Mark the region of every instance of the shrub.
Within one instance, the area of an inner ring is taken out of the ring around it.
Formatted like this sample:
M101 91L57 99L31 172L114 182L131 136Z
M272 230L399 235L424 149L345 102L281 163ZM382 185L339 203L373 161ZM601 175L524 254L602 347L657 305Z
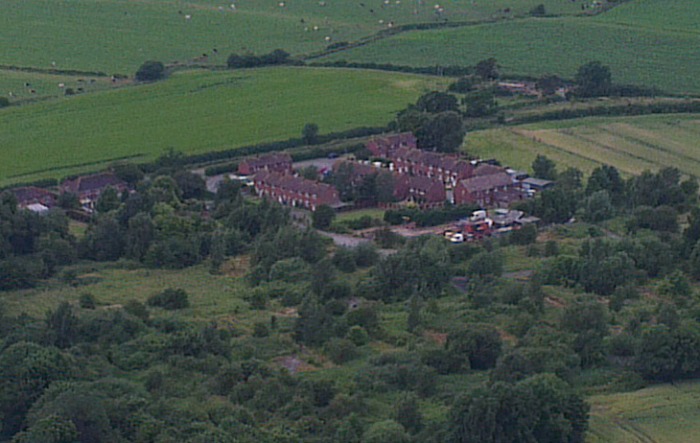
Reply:
M345 339L333 338L327 342L324 348L326 354L335 364L342 364L351 361L357 357L357 351L356 346L352 341Z
M259 322L254 324L253 333L252 335L255 337L262 338L267 337L269 334L269 330L266 324L264 323Z
M10 102L8 98L6 97L0 97L0 108L2 108L6 107L10 105Z
M146 306L142 303L136 300L130 300L124 305L123 309L128 313L140 319L144 322L148 320L150 315Z
M86 309L95 309L96 305L96 301L94 296L92 294L88 293L84 293L80 296L79 300L79 304L81 308Z
M362 326L355 325L350 328L347 334L346 338L353 342L357 346L362 346L369 343L369 336L366 330Z
M136 80L141 81L153 81L158 80L163 78L165 73L165 67L162 62L156 61L146 61L140 66L135 75Z
M148 298L147 303L150 306L154 306L169 310L183 309L189 307L188 295L186 291L182 289L176 289L168 288L162 292L151 296Z

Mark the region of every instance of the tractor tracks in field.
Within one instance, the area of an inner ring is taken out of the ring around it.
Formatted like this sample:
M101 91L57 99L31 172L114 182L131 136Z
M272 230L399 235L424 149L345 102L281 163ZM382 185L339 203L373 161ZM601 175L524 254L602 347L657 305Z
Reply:
M635 438L638 443L661 443L655 439L643 430L637 426L624 419L617 418L612 420L621 430Z

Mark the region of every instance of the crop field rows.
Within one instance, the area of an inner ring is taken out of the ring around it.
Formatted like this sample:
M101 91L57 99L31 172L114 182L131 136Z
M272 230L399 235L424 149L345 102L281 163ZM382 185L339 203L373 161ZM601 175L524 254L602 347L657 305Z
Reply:
M468 136L465 148L470 154L485 157L495 157L514 167L527 169L538 153L546 155L561 164L560 169L570 165L588 173L597 166L604 164L613 165L626 175L637 174L645 170L656 170L664 166L671 166L690 176L700 177L700 151L697 146L700 135L700 121L697 117L674 116L670 117L647 117L607 120L598 119L582 119L572 122L537 126L531 125L509 129L502 129L477 132Z

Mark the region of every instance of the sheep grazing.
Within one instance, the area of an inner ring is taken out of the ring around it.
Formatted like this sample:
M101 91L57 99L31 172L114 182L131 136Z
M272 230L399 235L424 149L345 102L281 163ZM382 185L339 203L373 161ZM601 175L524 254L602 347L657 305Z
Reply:
M190 14L186 14L188 15L185 15L185 20L190 20L192 16Z

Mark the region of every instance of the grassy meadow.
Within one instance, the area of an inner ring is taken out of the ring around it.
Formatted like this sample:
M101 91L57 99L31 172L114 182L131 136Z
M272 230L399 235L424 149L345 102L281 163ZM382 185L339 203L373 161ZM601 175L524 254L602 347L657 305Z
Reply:
M64 96L67 89L72 89L76 94L94 92L123 85L122 81L114 84L109 77L82 76L66 75L6 70L0 69L0 96L9 98L12 102L29 103L36 101Z
M588 442L593 443L651 443L655 442L672 443L683 443L696 441L696 436L700 434L700 416L697 411L700 398L700 385L696 382L684 382L671 385L666 384L654 386L633 392L601 395L592 397L588 399L592 406Z
M695 52L700 42L700 36L695 25L700 21L700 3L689 0L674 1L669 16L665 14L668 3L662 0L641 0L627 3L596 17L576 17L534 18L440 30L408 32L365 46L335 54L323 59L328 61L341 60L420 66L443 65L472 65L485 58L495 57L508 75L538 76L549 72L571 79L580 65L592 60L598 60L611 67L614 82L658 87L662 91L680 94L686 93L700 94L700 80L696 74L700 66ZM675 16L683 17L676 26Z
M4 160L0 163L0 184L64 175L98 167L118 159L131 158L138 160L154 159L169 147L188 153L202 153L300 136L302 127L310 121L318 124L322 133L345 130L361 126L380 126L385 124L401 109L425 92L444 85L443 79L420 76L355 70L281 68L227 72L189 71L179 73L162 82L90 94L0 110L0 148Z
M498 158L503 164L522 169L528 169L537 154L544 154L558 163L560 171L569 166L578 168L588 175L595 167L605 164L613 165L625 175L638 174L646 169L655 170L665 166L673 166L688 176L700 177L700 152L697 148L697 143L700 138L700 115L666 115L658 116L607 118L589 118L478 131L468 134L463 148L471 155L487 158Z
M187 63L207 54L206 62L222 64L231 52L259 52L282 48L296 55L324 49L329 43L355 40L395 25L419 22L484 20L504 15L501 10L511 8L509 15L523 15L536 4L544 3L552 13L580 13L579 5L566 0L522 0L514 4L508 0L491 0L487 2L475 2L471 0L452 0L443 4L443 12L437 12L432 1L419 3L414 0L384 2L380 0L349 0L320 2L316 0L238 0L234 1L196 0L150 0L144 1L106 0L4 0L0 20L3 37L13 44L4 46L0 56L0 65L29 66L43 68L75 69L130 74L145 60L153 59L169 62L177 61Z

